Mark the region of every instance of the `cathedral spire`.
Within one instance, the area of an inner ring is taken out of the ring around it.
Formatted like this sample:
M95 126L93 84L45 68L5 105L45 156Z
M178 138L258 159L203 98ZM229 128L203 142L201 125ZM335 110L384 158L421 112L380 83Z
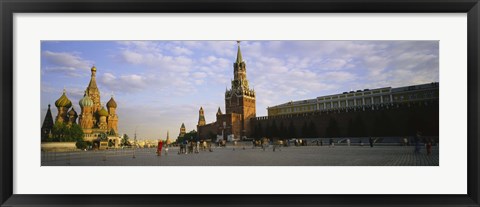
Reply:
M91 71L91 78L87 88L88 94L93 102L93 112L96 112L101 109L100 96L100 92L97 86L96 80L96 76L97 68L94 66L92 66Z
M91 78L88 88L97 88L96 79L96 72L97 70L95 66L92 66L91 71Z
M46 141L51 136L51 132L53 128L54 124L53 118L50 107L50 104L48 104L48 108L41 128L41 139L42 141Z
M240 63L244 61L243 60L240 48L240 41L237 41L238 48L237 55L236 63Z

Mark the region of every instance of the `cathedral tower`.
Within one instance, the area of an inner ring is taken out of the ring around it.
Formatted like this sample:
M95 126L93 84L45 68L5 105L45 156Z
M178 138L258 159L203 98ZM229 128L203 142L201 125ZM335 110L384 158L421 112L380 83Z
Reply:
M199 115L198 126L202 126L206 125L204 114L204 111L202 107L201 107L199 111Z
M116 103L112 96L110 100L107 103L108 112L107 123L108 127L108 131L110 131L113 129L116 135L118 132L118 117L116 113L117 104Z
M241 115L241 125L242 127L241 136L250 136L251 134L250 119L256 116L255 92L249 88L246 72L246 64L242 56L240 48L240 41L237 41L238 48L237 51L237 56L236 60L233 65L234 78L231 83L231 89L226 91L225 96L225 104L226 114L230 114L233 113Z
M84 131L84 133L91 133L91 129L93 128L94 124L94 118L92 109L93 107L93 102L88 94L88 91L86 91L83 98L79 101L79 104L81 108L81 112L79 117L79 121L78 121L80 125Z
M87 88L88 93L93 103L92 109L93 113L95 113L101 109L100 98L100 93L96 83L96 72L97 70L95 66L94 65L91 69L91 79Z
M103 107L98 111L99 119L98 128L103 130L107 130L108 129L107 120L107 116L109 115L107 110Z
M68 113L68 123L69 125L76 124L78 123L76 122L78 117L77 113L74 109L74 107L72 107L70 111Z
M56 116L55 122L68 123L68 110L72 105L71 101L70 101L66 95L66 91L64 88L62 96L55 102L55 106L57 107L58 111L57 118Z

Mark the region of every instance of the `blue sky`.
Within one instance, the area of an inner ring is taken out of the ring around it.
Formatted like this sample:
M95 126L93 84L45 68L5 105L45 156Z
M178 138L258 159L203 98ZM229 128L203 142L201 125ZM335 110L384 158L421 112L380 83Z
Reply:
M41 115L42 122L49 103L55 116L58 112L53 103L61 96L64 87L76 111L80 112L79 102L90 80L90 69L93 64L97 67L97 83L100 89L102 103L105 104L113 94L118 105L119 131L132 137L138 125L137 135L139 139L164 139L168 130L172 139L178 135L181 124L185 123L188 132L196 128L199 107L203 105L207 123L213 122L219 106L224 113L224 93L226 88L230 88L230 81L233 77L233 63L236 59L237 41L43 41L41 45ZM242 54L247 66L247 75L250 85L256 92L257 116L267 116L267 107L294 100L308 99L352 90L390 86L395 87L439 81L439 41L241 41Z

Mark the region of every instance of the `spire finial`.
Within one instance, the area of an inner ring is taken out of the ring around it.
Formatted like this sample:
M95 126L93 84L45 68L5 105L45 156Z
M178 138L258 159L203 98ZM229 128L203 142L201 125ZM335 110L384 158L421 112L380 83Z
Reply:
M64 86L63 91L64 95L66 92L66 87Z
M238 48L237 52L237 56L236 63L240 63L243 62L242 56L240 48L240 41L237 41Z

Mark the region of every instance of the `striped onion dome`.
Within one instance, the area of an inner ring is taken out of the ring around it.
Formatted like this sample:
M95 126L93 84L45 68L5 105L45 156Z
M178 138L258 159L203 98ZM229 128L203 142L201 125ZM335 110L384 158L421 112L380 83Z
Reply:
M72 105L71 101L67 98L66 94L66 90L64 89L62 96L55 102L55 106L58 107L63 107L70 108Z
M79 101L79 105L83 108L84 107L89 107L93 106L93 101L89 96L87 93L88 92L85 92L84 97Z

